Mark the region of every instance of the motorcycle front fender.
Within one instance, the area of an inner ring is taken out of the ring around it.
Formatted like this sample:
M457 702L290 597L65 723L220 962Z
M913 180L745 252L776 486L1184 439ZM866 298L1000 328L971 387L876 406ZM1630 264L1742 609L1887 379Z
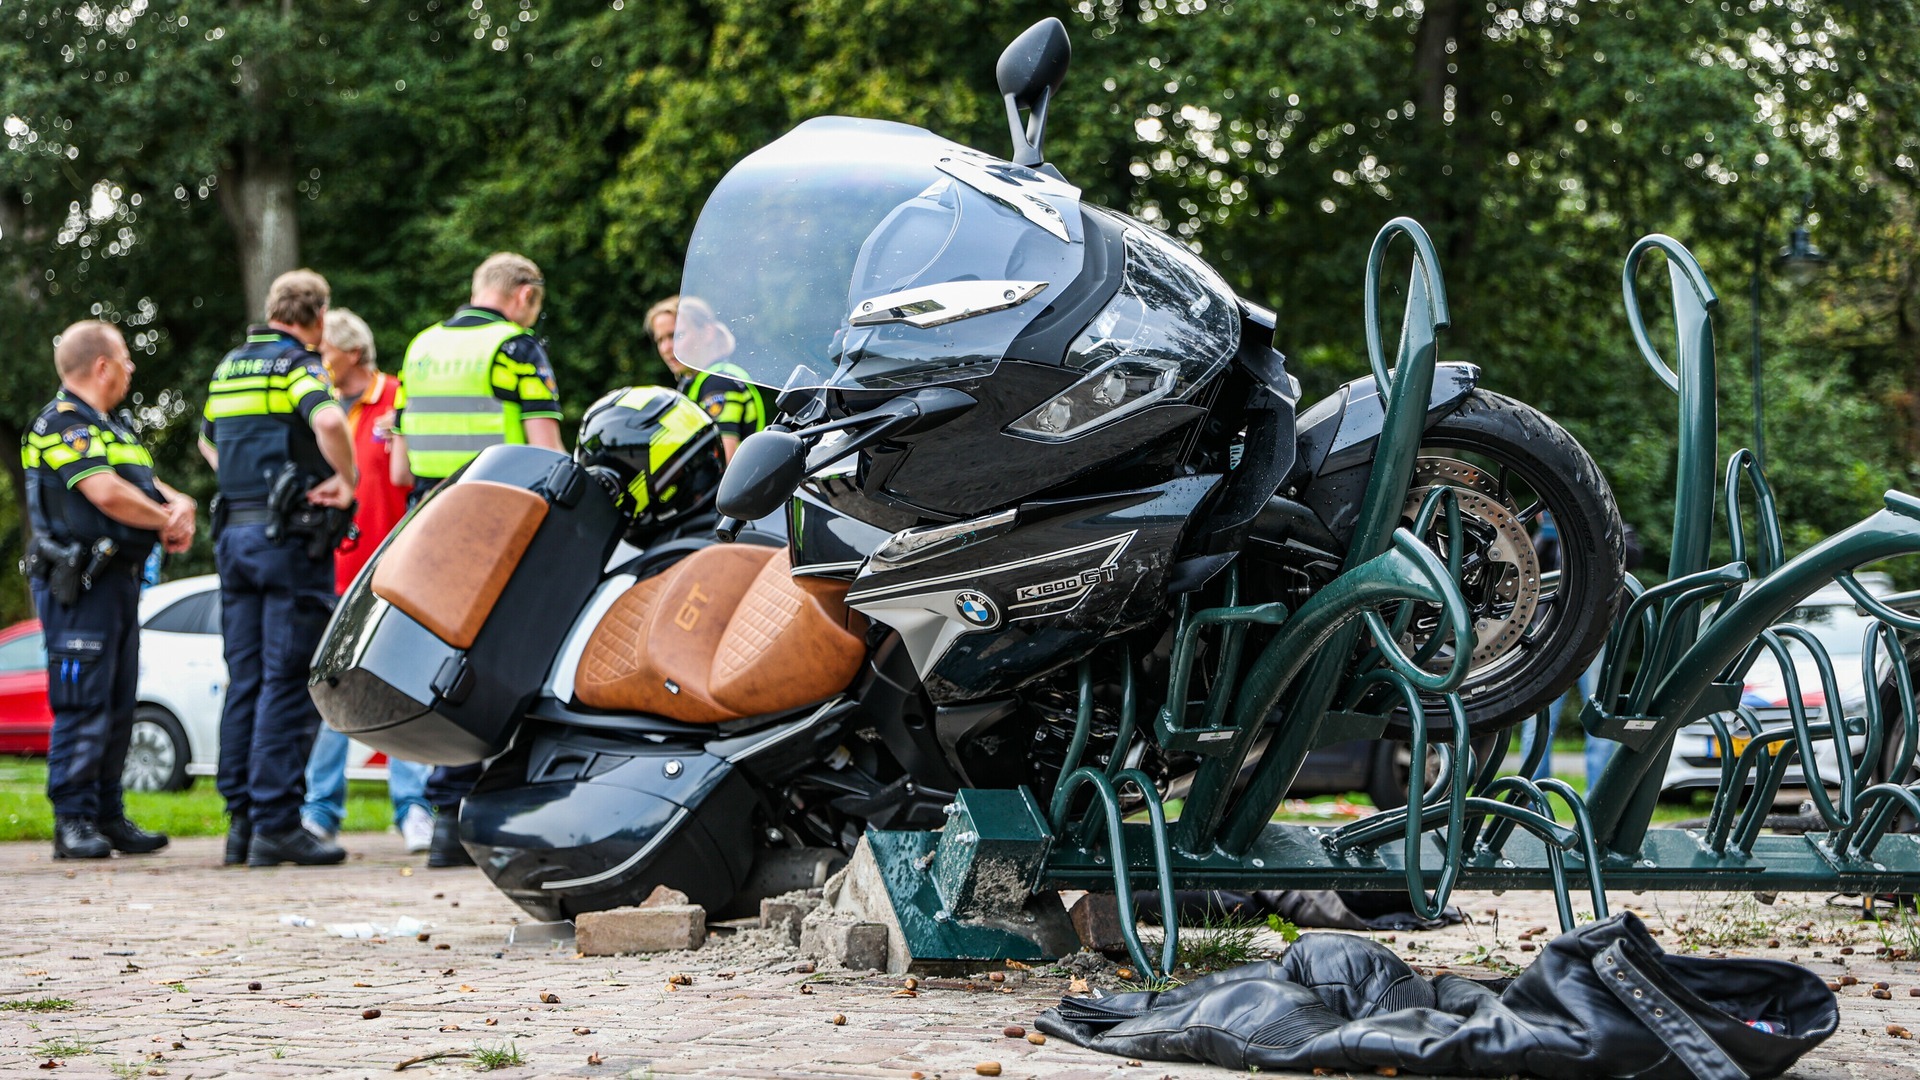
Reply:
M1296 475L1321 476L1367 462L1374 457L1385 417L1384 403L1374 379L1370 376L1347 383L1299 415L1297 425ZM1451 362L1437 364L1425 422L1430 426L1451 412L1477 387L1481 369L1470 363Z

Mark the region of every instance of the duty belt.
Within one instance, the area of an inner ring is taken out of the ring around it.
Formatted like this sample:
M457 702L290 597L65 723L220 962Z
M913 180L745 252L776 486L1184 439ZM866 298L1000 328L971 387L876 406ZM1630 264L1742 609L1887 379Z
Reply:
M271 522L275 516L270 508L264 505L257 506L237 506L226 510L224 525L228 527L246 525L263 525Z

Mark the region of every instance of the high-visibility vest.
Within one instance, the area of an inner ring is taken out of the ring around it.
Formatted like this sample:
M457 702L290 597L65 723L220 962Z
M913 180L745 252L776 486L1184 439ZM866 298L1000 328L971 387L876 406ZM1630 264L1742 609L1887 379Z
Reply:
M407 349L403 370L405 399L399 428L406 441L409 467L415 476L430 479L446 478L491 445L526 442L519 405L495 396L495 377L512 378L510 369L494 361L504 343L528 331L514 322L505 319L464 328L436 325L418 334Z
M743 438L767 427L769 419L763 392L744 369L730 362L722 361L712 364L708 369L696 371L688 385L686 396L699 403L708 377L718 376L735 380L741 384L744 401L731 401L712 419L718 424L740 424Z

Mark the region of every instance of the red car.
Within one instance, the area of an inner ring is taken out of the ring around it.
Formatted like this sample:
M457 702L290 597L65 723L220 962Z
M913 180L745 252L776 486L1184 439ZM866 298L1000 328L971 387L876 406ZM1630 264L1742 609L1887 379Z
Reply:
M43 634L39 620L27 620L0 630L0 754L45 756L53 720L48 700L47 659Z

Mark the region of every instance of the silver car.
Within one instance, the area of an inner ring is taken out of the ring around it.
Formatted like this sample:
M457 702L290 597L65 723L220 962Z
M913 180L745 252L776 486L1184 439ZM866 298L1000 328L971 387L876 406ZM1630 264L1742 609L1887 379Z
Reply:
M1838 585L1829 585L1816 592L1780 621L1805 627L1826 648L1834 668L1842 716L1864 717L1868 690L1860 662L1866 632L1873 622ZM1723 714L1733 746L1724 747L1705 718L1687 725L1676 738L1662 784L1663 792L1720 787L1722 755L1737 755L1748 743L1746 726L1733 715ZM1741 704L1751 707L1766 730L1791 726L1786 682L1772 651L1763 651L1745 676ZM1798 643L1789 643L1801 698L1813 723L1826 719L1825 694L1816 663ZM1837 787L1840 768L1834 740L1816 739L1815 750L1816 771L1825 787ZM1856 577L1872 596L1891 596L1894 584L1886 574L1862 573ZM1789 766L1783 786L1805 788L1806 780L1798 761ZM1856 763L1867 747L1865 734L1849 736L1850 752ZM1883 650L1879 665L1883 672L1892 660Z

